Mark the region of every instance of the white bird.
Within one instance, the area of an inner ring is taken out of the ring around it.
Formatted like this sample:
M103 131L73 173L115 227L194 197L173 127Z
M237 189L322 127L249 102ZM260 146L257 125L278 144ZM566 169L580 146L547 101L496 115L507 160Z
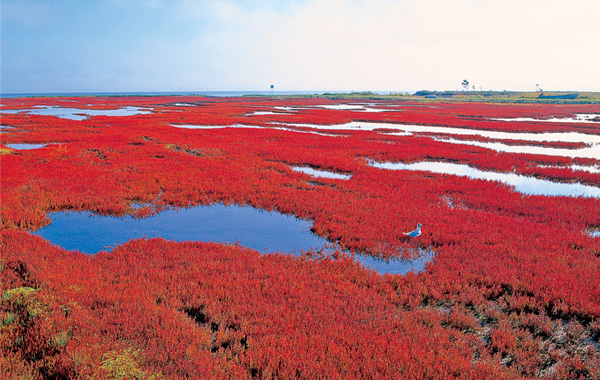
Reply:
M422 224L420 223L419 222L416 229L412 231L407 233L402 233L410 237L417 237L421 235L421 228Z

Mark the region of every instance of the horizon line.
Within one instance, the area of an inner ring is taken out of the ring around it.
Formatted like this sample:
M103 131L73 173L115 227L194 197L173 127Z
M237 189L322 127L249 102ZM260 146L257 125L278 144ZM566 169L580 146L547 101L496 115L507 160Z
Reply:
M283 94L290 95L296 94L301 95L347 94L358 93L371 93L379 95L387 95L398 94L413 95L418 92L431 92L436 93L453 92L469 94L484 93L494 92L495 93L547 93L560 92L595 93L600 92L600 90L546 90L542 91L532 90L465 90L457 89L431 90L427 89L413 90L278 90L272 89L260 90L257 89L253 90L173 90L121 91L59 91L37 92L0 92L0 98L7 96L27 96L50 95L92 95L115 94L148 94L197 95L201 95L207 93L238 93L248 95L256 94L259 95L279 95Z

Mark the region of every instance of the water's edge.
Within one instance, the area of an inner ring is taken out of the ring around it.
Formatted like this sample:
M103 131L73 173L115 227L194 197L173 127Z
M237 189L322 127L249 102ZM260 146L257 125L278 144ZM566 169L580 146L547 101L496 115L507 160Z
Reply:
M198 206L182 209L169 209L147 218L137 219L130 216L122 217L99 216L85 212L61 212L49 214L52 221L48 226L30 233L46 239L53 244L68 250L75 250L92 255L104 250L109 250L130 240L141 238L162 238L179 242L186 241L206 241L222 243L234 243L266 253L279 252L297 255L310 250L316 251L333 252L331 241L311 233L312 222L276 212L269 212L249 207L216 205ZM420 251L419 257L411 261L396 259L386 261L362 254L353 254L354 258L365 266L373 269L382 274L404 274L412 270L417 272L422 270L433 257L432 251Z

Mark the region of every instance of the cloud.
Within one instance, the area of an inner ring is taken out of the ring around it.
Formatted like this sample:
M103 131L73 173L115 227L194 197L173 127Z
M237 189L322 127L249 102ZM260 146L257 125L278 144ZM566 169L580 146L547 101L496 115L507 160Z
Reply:
M2 3L3 65L3 88L17 88L27 81L29 89L39 85L60 87L56 91L99 90L107 91L267 89L271 83L281 90L369 90L396 91L426 89L458 89L463 78L484 89L534 90L537 82L545 89L600 90L599 54L595 46L600 27L596 19L600 11L598 0L452 0L268 0L182 1L139 0L96 3L95 8L29 0L25 3L7 0ZM18 23L36 31L30 36L14 26Z
M237 65L236 75L231 78L231 83L255 83L252 79L273 80L286 86L300 86L341 89L355 88L374 89L401 89L427 87L458 88L462 79L468 77L476 85L498 89L533 89L535 83L547 82L547 86L565 87L569 85L583 87L588 83L598 88L600 84L594 74L598 65L598 53L592 49L592 36L600 34L599 24L592 15L599 14L598 2L592 1L524 0L488 1L456 0L451 2L435 0L403 1L372 0L368 1L310 0L290 6L283 11L270 8L243 9L234 2L220 2L214 13L223 26L210 37L224 46L215 59L241 56L243 63L222 61L223 68Z

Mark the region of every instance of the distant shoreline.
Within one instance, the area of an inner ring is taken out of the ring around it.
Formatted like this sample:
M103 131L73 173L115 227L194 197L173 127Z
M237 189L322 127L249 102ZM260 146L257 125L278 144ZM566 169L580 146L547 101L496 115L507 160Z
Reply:
M144 97L167 96L195 96L218 97L250 97L284 99L322 98L331 99L351 100L356 99L425 102L447 101L456 102L512 103L575 104L600 104L600 92L562 91L529 92L511 91L430 91L423 90L414 92L397 92L383 91L379 92L367 91L360 92L352 91L220 91L181 91L149 92L83 92L61 93L18 93L0 94L0 99L5 98L69 97Z

